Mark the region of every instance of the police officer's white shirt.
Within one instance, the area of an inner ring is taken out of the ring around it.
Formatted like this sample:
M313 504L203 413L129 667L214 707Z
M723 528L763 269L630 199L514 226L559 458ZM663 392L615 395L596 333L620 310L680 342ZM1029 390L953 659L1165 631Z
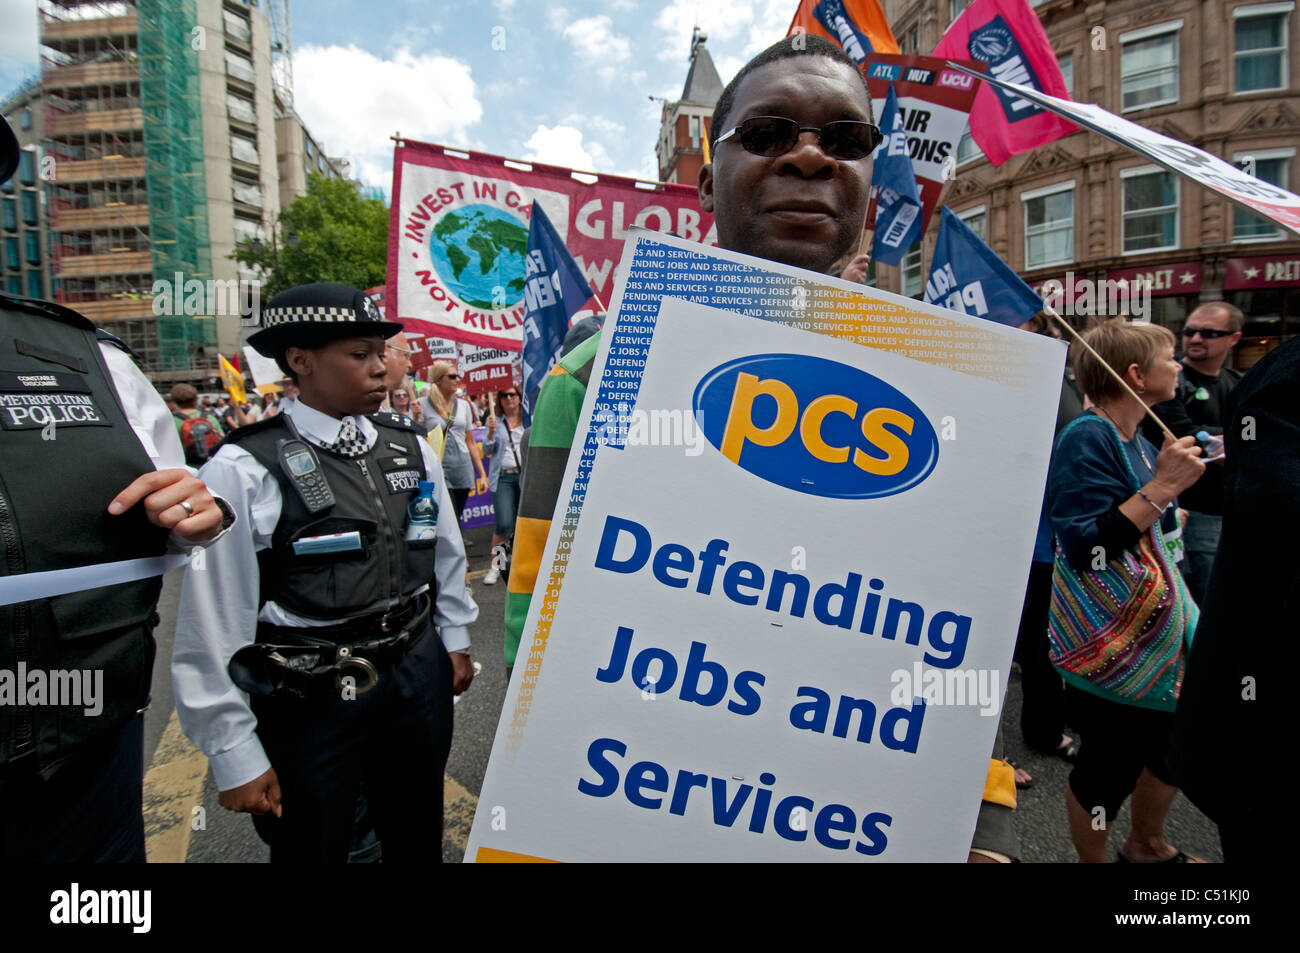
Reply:
M183 449L177 431L173 415L152 384L125 352L115 345L100 343L101 350L130 425L157 469L186 468Z
M231 682L227 672L228 661L238 649L254 641L257 619L278 625L303 627L336 624L346 619L312 620L298 616L269 600L258 612L259 576L255 553L270 547L283 504L277 480L249 453L237 445L227 444L203 467L200 474L212 493L223 495L236 514L236 522L221 543L209 549L201 566L193 563L187 570L181 594L172 665L174 697L182 729L209 758L218 789L224 791L252 781L271 767L255 731L256 722L246 695ZM469 648L468 626L477 618L478 608L465 589L466 556L453 505L438 461L426 441L418 440L427 476L436 483L440 512L434 570L439 589L432 615L448 652ZM321 448L334 444L343 423L298 401L283 407L305 440ZM352 418L370 447L379 436L376 427L365 417Z
M115 345L101 342L100 348L129 424L157 470L182 468L193 474L198 471L186 464L183 450L172 413L152 383L127 354ZM169 534L167 545L169 551L177 553L192 552L196 547L207 548L225 535L225 531L210 542L196 543L173 533ZM222 495L211 490L213 497Z

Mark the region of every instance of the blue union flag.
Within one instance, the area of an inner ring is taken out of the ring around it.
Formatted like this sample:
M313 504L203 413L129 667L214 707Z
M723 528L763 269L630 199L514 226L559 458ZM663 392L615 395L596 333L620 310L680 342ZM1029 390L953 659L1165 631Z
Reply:
M872 258L879 263L898 265L910 247L920 238L922 221L922 206L894 87L892 81L881 119L881 129L884 136L875 153L872 185L878 187Z
M523 407L525 419L529 419L543 381L557 357L572 315L583 307L594 293L585 276L539 204L533 203L525 266L525 310L522 357L523 375Z

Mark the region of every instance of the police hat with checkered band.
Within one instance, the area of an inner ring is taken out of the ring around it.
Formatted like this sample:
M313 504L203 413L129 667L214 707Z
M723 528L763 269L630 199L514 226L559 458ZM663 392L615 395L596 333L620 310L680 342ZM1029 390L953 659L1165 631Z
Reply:
M342 338L378 336L386 339L403 330L401 323L383 321L375 302L359 289L343 283L316 283L294 287L275 295L262 310L261 329L249 336L248 342L260 353L271 358L281 357L288 347L314 348Z

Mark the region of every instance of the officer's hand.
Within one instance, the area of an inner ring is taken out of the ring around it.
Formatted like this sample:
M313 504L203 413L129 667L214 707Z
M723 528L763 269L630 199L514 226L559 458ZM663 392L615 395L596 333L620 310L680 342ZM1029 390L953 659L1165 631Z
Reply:
M461 652L450 652L449 656L453 666L453 693L459 695L468 689L474 677L474 672L472 662L469 656Z
M274 813L277 817L281 817L281 791L274 768L269 769L254 780L235 788L219 792L219 802L222 807L231 811L257 814Z
M166 469L143 474L117 495L107 508L111 515L119 515L143 500L148 520L159 526L176 532L185 539L194 542L204 542L214 538L219 534L223 516L204 483L183 469ZM190 514L179 503L186 501L194 513Z

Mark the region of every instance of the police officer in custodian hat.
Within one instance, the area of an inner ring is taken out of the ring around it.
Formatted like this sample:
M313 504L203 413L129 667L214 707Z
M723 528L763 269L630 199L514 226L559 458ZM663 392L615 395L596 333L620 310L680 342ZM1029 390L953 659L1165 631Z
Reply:
M466 591L464 546L438 461L406 416L378 412L385 392L385 339L402 328L381 320L374 303L356 287L322 282L290 289L269 300L251 345L276 361L301 391L281 414L233 432L201 471L206 482L231 503L236 527L207 553L204 568L191 567L185 576L172 669L177 707L183 729L209 757L223 807L252 814L276 861L346 860L361 787L387 861L440 860L443 774L452 731L452 700L473 678L467 629L479 611ZM413 510L423 521L436 512L436 523L412 524Z

